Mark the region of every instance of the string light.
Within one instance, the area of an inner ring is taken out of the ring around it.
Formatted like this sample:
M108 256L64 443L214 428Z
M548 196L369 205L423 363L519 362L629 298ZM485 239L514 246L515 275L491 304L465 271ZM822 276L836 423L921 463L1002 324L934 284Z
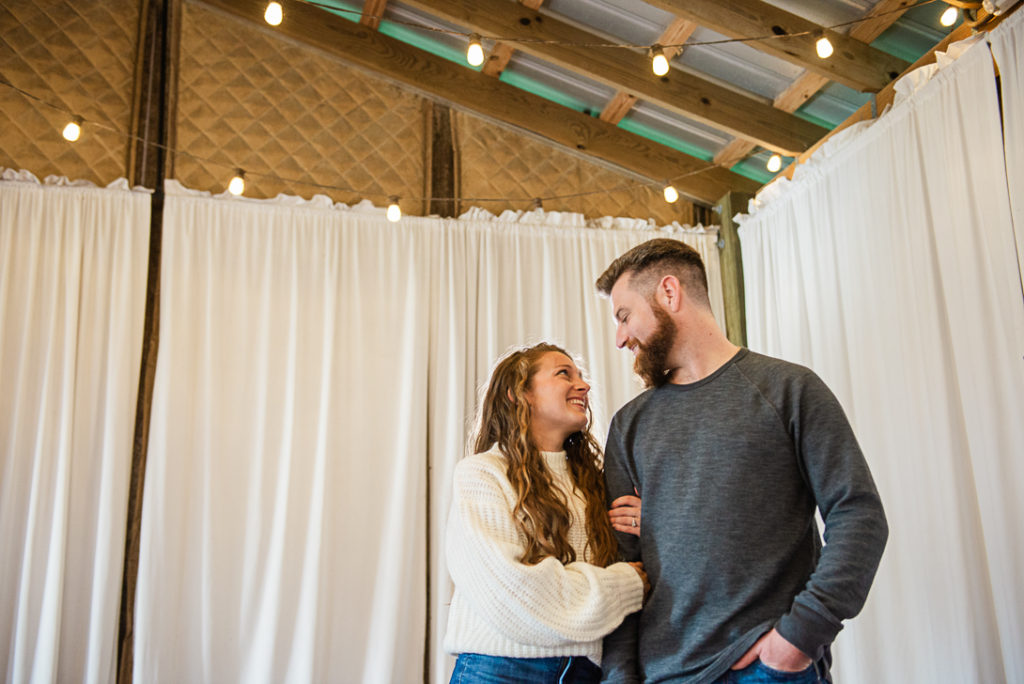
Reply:
M949 6L942 14L940 18L940 24L945 27L950 27L955 24L959 16L959 12L957 8L953 6Z
M242 169L238 169L235 176L231 180L228 186L228 190L232 195L239 196L244 192L245 187L244 176L244 172Z
M396 196L389 196L389 204L386 211L386 217L389 222L397 222L401 219L402 213L398 203L400 199Z
M822 35L815 43L817 54L821 59L826 59L832 55L834 51L833 45L826 36Z
M183 149L146 139L101 122L91 122L91 124L129 140L134 140L163 150L173 155L183 155L196 161L216 166L225 166L222 162ZM533 198L531 202L531 209L542 209L543 200L567 200L619 192L631 192L640 184L647 185L641 181L627 181L612 187ZM343 192L364 196L368 193L362 189L317 183L306 179L291 178L270 173L255 173L255 175L281 183L317 188L321 190ZM528 200L512 197L469 197L465 196L445 197L426 196L412 198L417 201L453 201L477 203L513 203ZM66 107L52 103L12 84L0 76L0 85L12 89L29 99L51 108L72 116L80 125L83 119L72 114ZM674 177L676 180L695 176L717 168L712 162L705 165ZM237 168L237 174L229 185L229 191L233 192L231 185L236 187L240 195L244 190L244 170ZM393 196L396 210L400 213L397 196Z
M661 46L657 44L651 46L652 68L653 73L658 76L663 76L667 74L669 70L669 62L665 55Z
M484 54L479 34L474 34L470 35L466 58L468 63L472 66L476 67L482 65L484 61Z
M766 168L769 172L776 173L781 169L782 165L782 158L778 153L771 155L766 165Z
M62 131L62 135L68 142L74 142L78 140L80 136L82 119L80 117L76 117L64 127Z
M676 202L679 198L678 192L673 185L669 184L664 187L663 193L665 201L671 204Z
M281 24L283 19L283 10L281 4L277 2L270 2L267 6L264 16L266 22L273 26L277 26Z

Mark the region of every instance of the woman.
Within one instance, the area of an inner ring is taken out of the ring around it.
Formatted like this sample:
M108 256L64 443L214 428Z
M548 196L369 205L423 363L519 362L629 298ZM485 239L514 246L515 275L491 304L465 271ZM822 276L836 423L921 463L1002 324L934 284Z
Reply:
M617 563L617 546L606 509L600 450L589 431L588 385L567 352L551 344L541 344L507 354L496 366L482 402L473 452L456 466L452 505L447 528L447 561L455 585L445 642L447 652L459 654L451 682L558 682L595 683L599 681L602 638L620 624L625 616L640 609L649 587L640 563Z

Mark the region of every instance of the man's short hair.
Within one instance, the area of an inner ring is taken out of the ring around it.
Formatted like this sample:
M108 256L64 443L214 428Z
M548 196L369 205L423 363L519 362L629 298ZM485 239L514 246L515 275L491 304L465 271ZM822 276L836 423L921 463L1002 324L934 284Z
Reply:
M637 245L612 262L596 282L596 287L601 294L608 296L618 280L627 275L632 276L634 289L650 297L659 281L666 275L673 275L681 282L689 297L698 302L710 307L706 271L700 255L694 248L676 239L656 238Z

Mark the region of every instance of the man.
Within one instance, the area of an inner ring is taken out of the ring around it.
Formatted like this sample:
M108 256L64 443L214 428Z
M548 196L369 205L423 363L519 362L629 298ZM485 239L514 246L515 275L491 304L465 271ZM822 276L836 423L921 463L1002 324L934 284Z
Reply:
M605 682L680 682L685 684L829 681L830 647L843 622L861 610L889 534L881 503L862 453L838 401L819 378L806 368L751 352L730 343L712 316L703 264L697 251L674 239L655 239L637 246L613 262L597 282L598 291L610 297L617 326L616 345L634 351L635 368L649 389L624 406L612 420L605 454L609 501L639 491L643 510L640 538L619 535L626 559L643 561L653 589L645 608L605 640ZM820 508L826 545L822 549L814 514Z

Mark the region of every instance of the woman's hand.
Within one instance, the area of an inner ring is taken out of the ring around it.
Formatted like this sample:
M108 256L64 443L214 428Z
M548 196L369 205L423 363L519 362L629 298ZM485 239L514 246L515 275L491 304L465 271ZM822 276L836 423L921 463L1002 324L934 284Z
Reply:
M646 604L648 598L651 591L651 587L648 576L644 570L642 562L629 562L628 564L636 570L642 580L643 586L643 598L642 603Z
M614 530L640 536L641 524L641 499L636 496L626 495L613 500L609 513L610 520Z

